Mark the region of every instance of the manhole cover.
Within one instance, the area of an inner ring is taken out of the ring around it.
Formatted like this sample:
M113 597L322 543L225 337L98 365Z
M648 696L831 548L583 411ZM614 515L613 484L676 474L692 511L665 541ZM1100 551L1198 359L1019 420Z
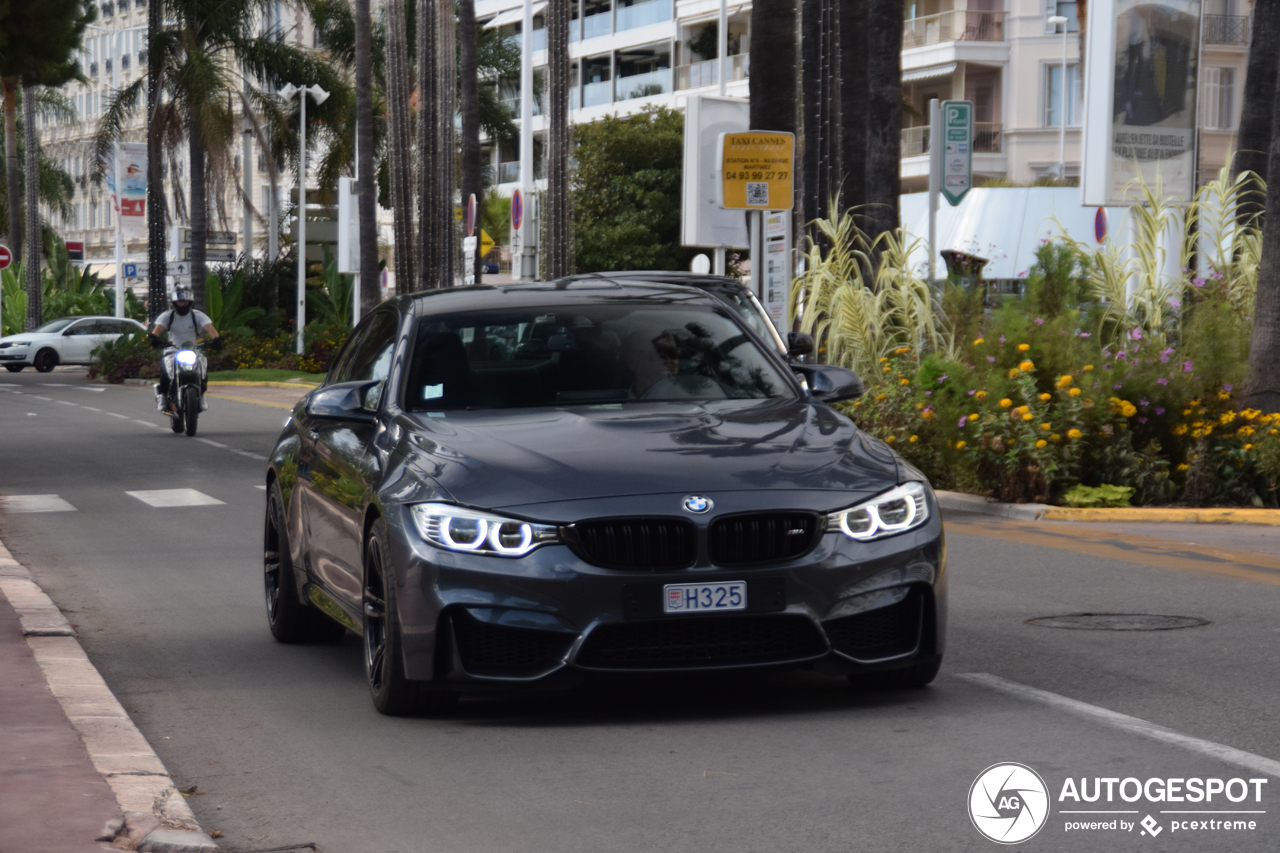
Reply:
M1027 620L1026 623L1043 627L1084 630L1137 631L1151 631L1168 630L1197 627L1209 624L1208 620L1194 617L1145 614L1090 613L1040 617Z

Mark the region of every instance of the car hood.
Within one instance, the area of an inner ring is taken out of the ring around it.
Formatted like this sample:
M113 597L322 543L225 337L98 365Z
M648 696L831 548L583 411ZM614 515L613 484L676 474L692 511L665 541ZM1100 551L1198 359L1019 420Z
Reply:
M43 333L38 334L34 333L21 333L2 337L0 337L0 344L10 344L20 342L44 342L52 338L62 337L60 335Z
M884 444L863 434L850 420L830 408L804 400L751 400L689 405L656 404L445 413L445 417L407 415L406 449L414 465L463 504L496 508L562 501L663 493L704 493L776 490L841 492L836 501L880 492L898 482L897 457Z

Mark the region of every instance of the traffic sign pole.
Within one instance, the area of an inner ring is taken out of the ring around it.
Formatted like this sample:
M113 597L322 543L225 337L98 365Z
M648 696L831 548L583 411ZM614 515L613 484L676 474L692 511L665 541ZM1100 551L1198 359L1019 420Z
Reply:
M936 272L937 242L936 226L940 177L940 154L941 146L937 143L941 136L940 108L938 99L931 99L929 105L929 167L928 190L929 218L928 228L929 274L929 282L932 286L937 280Z

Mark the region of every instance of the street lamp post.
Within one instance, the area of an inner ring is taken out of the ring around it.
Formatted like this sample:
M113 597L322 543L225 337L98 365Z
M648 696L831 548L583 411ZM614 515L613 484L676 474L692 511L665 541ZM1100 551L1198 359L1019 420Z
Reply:
M124 285L123 272L124 250L122 226L123 200L123 189L120 165L120 144L117 140L113 160L113 175L115 194L115 316L124 318ZM112 84L113 94L120 92L119 73L121 56L120 37L124 32L141 29L145 29L146 25L115 29L89 24L87 28L113 34L115 43L112 59Z
M1059 180L1065 182L1065 135L1069 98L1067 68L1067 48L1068 18L1060 15L1055 15L1048 18L1049 23L1062 28L1061 96L1060 117L1060 144L1058 174Z
M288 84L279 90L279 95L287 101L295 95L300 96L300 124L299 129L300 147L298 173L299 177L299 189L297 213L297 248L298 254L297 273L296 314L296 351L298 355L304 354L305 298L306 247L305 236L305 222L306 206L305 187L307 170L306 149L306 103L308 94L312 95L318 105L323 103L330 94L318 85L306 86L297 86Z

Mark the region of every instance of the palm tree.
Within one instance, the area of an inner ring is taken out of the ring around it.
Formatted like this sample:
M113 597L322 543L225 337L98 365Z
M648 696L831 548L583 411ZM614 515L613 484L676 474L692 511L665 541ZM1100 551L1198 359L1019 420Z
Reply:
M1272 104L1277 84L1277 75L1280 70L1280 0L1254 0L1251 35L1236 152L1232 166L1233 176L1248 171L1260 177L1267 175L1267 162L1272 136ZM1262 213L1264 200L1249 192L1246 202L1239 206L1237 213L1242 224Z
M546 165L547 191L544 205L546 245L544 250L547 280L571 274L572 245L571 222L569 203L568 168L570 144L568 118L569 64L569 0L550 0L547 9L548 82L547 105L543 108L547 115L548 137L544 158Z
M750 27L752 42L750 49L752 67L749 82L750 106L750 125L752 129L796 132L797 13L795 0L757 0L752 5Z
M458 6L459 104L461 140L461 199L465 206L472 195L477 199L476 230L484 195L480 143L480 122L478 96L478 50L474 0L459 0ZM472 269L463 271L463 275L473 275L476 283L480 283L482 266L480 254L477 250L474 254ZM549 25L556 12L557 4L564 0L552 0L548 17ZM565 7L564 13L567 20L568 11Z
M23 245L21 207L22 195L18 181L19 163L17 152L17 103L19 86L59 86L79 75L79 70L71 55L81 46L84 29L96 18L96 5L78 0L50 0L39 3L6 3L0 6L0 85L3 89L5 175L10 245L15 261L21 261Z
M866 0L867 83L868 93L865 124L867 129L866 162L866 194L869 227L865 230L873 237L899 227L899 209L902 112L901 59L904 7L901 0Z
M416 278L413 267L413 191L412 122L410 116L410 95L413 87L408 54L408 41L403 0L390 0L386 4L386 34L387 48L386 83L389 144L386 153L390 168L390 185L394 224L394 252L397 292L405 293Z
M60 163L46 156L37 138L38 169L37 174L37 189L40 202L55 215L66 218L73 214L74 185L72 176L63 170ZM32 91L36 115L47 121L72 121L77 116L74 107L58 90L40 87ZM18 179L14 185L17 189L19 210L23 203L23 189L26 180L25 157L25 141L20 137L26 124L23 120L18 127L19 134L17 155ZM0 182L0 233L11 234L9 224L8 181ZM41 244L47 245L52 233L47 225L42 229ZM7 156L0 152L5 164L1 171L8 172ZM21 214L17 226L21 234Z
M233 105L247 90L251 110L260 113L279 111L275 93L285 82L318 84L332 93L346 88L340 76L312 54L269 36L253 36L259 0L167 0L166 23L148 35L148 60L159 73L153 108L149 113L149 148L153 138L174 147L185 139L189 158L189 216L192 234L191 261L192 286L198 306L204 307L205 268L209 186L221 191L231 183L232 143L240 126ZM113 145L122 137L124 125L137 107L153 70L147 76L120 90L111 99L98 126L95 142L95 179L100 180Z

